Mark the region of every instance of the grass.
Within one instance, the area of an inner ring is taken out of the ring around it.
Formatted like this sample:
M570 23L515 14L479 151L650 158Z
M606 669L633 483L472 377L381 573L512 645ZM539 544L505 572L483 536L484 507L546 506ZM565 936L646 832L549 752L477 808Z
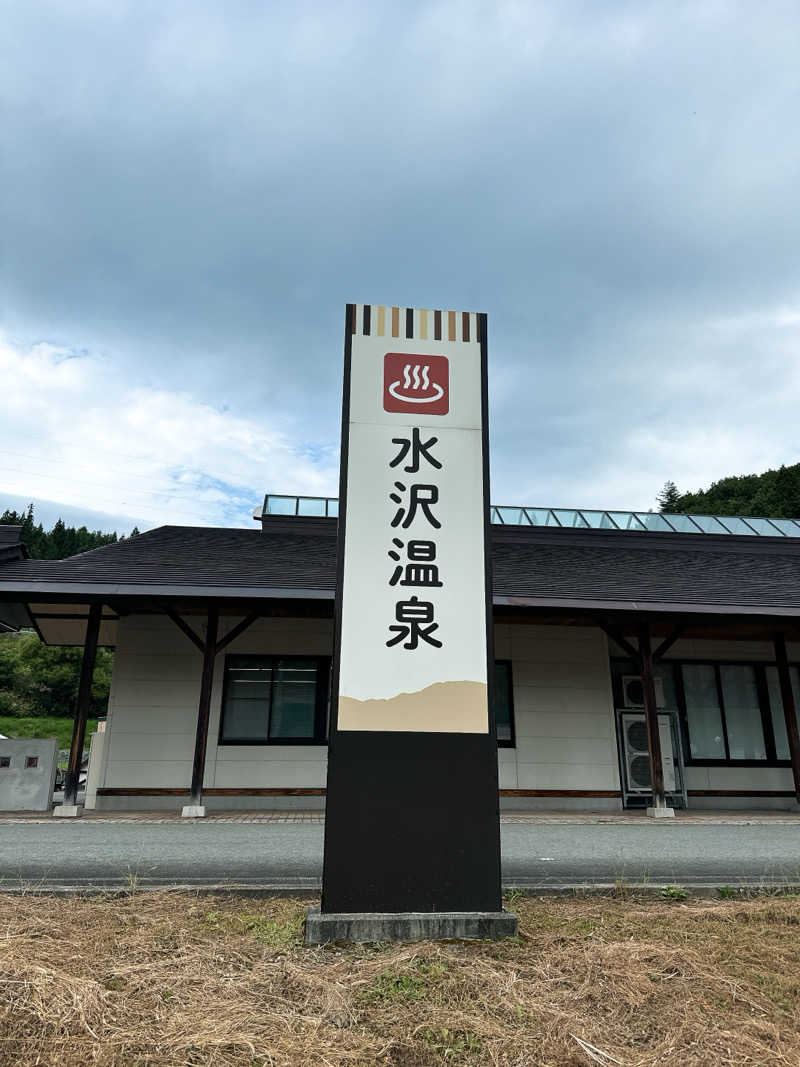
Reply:
M688 897L688 892L681 887L672 885L674 886L665 886L659 891L660 895L663 899L676 901L679 902L685 901Z
M786 896L701 900L637 896L632 890L623 897L515 898L521 936L501 942L305 947L301 941L305 903L289 899L247 900L176 893L136 893L105 897L0 896L0 1062L6 1067L54 1067L72 1063L104 1067L293 1067L297 1065L417 1067L458 1064L468 1067L589 1067L596 1063L629 1067L737 1067L800 1064L800 898Z
M59 749L70 748L73 725L73 718L49 716L32 717L0 716L0 733L12 738L57 738ZM88 719L86 733L86 748L90 736L97 728L97 719Z

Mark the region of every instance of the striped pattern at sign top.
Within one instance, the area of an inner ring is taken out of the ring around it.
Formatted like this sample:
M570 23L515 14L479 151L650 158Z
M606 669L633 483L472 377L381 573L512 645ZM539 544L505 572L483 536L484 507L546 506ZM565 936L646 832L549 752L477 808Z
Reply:
M422 340L480 342L480 317L478 313L409 308L396 306L350 304L350 330L354 334L402 339L418 339Z

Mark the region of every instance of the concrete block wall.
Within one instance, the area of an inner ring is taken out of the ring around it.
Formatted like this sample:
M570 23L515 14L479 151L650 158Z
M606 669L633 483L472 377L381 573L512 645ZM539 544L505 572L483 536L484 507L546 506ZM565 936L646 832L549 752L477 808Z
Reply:
M0 742L0 811L47 811L51 805L57 766L58 745L56 738L38 739L18 739L2 738Z

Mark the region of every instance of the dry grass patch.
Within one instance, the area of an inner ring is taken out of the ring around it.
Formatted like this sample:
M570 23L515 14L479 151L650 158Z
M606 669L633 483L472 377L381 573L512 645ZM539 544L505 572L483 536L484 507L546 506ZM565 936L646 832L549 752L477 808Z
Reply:
M800 900L792 898L710 901L597 898L513 900L520 919L520 938L497 943L435 943L309 948L302 946L303 902L285 899L249 900L148 893L116 898L96 898L0 895L0 1065L121 1067L266 1067L270 1065L391 1065L395 1067L564 1065L621 1064L625 1067L800 1064Z

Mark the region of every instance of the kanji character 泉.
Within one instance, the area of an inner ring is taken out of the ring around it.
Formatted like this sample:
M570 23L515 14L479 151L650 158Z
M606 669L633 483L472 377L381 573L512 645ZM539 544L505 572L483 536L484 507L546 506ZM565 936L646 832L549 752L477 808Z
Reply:
M441 528L441 522L432 514L430 507L438 502L438 488L434 485L412 484L410 488L410 499L407 510L401 498L397 493L390 493L390 499L399 505L396 513L391 522L391 527L396 527L402 523L403 528L407 529L414 520L417 510L421 510L433 528ZM407 486L397 480L394 484L396 488L404 492Z
M407 601L397 601L396 606L396 620L402 625L390 625L389 630L397 635L385 643L389 648L404 640L403 648L415 651L421 639L434 647L441 648L443 643L430 635L438 628L438 623L434 622L434 606L431 602L419 601L415 595Z
M389 581L390 586L397 585L419 587L440 587L444 584L439 579L438 566L430 562L436 558L436 544L431 541L410 540L407 547L407 555L410 562L403 566L400 562L401 556L397 551L389 550L388 555L398 563ZM404 543L397 538L393 538L393 544L399 548L404 548ZM404 572L406 577L400 580Z
M434 436L423 443L420 439L420 433L418 427L413 427L411 439L405 438L392 438L392 443L400 446L398 453L390 463L390 467L394 467L401 463L411 450L411 463L403 468L406 473L417 473L419 469L420 457L424 457L434 468L441 469L442 465L429 451L438 442L438 438Z

